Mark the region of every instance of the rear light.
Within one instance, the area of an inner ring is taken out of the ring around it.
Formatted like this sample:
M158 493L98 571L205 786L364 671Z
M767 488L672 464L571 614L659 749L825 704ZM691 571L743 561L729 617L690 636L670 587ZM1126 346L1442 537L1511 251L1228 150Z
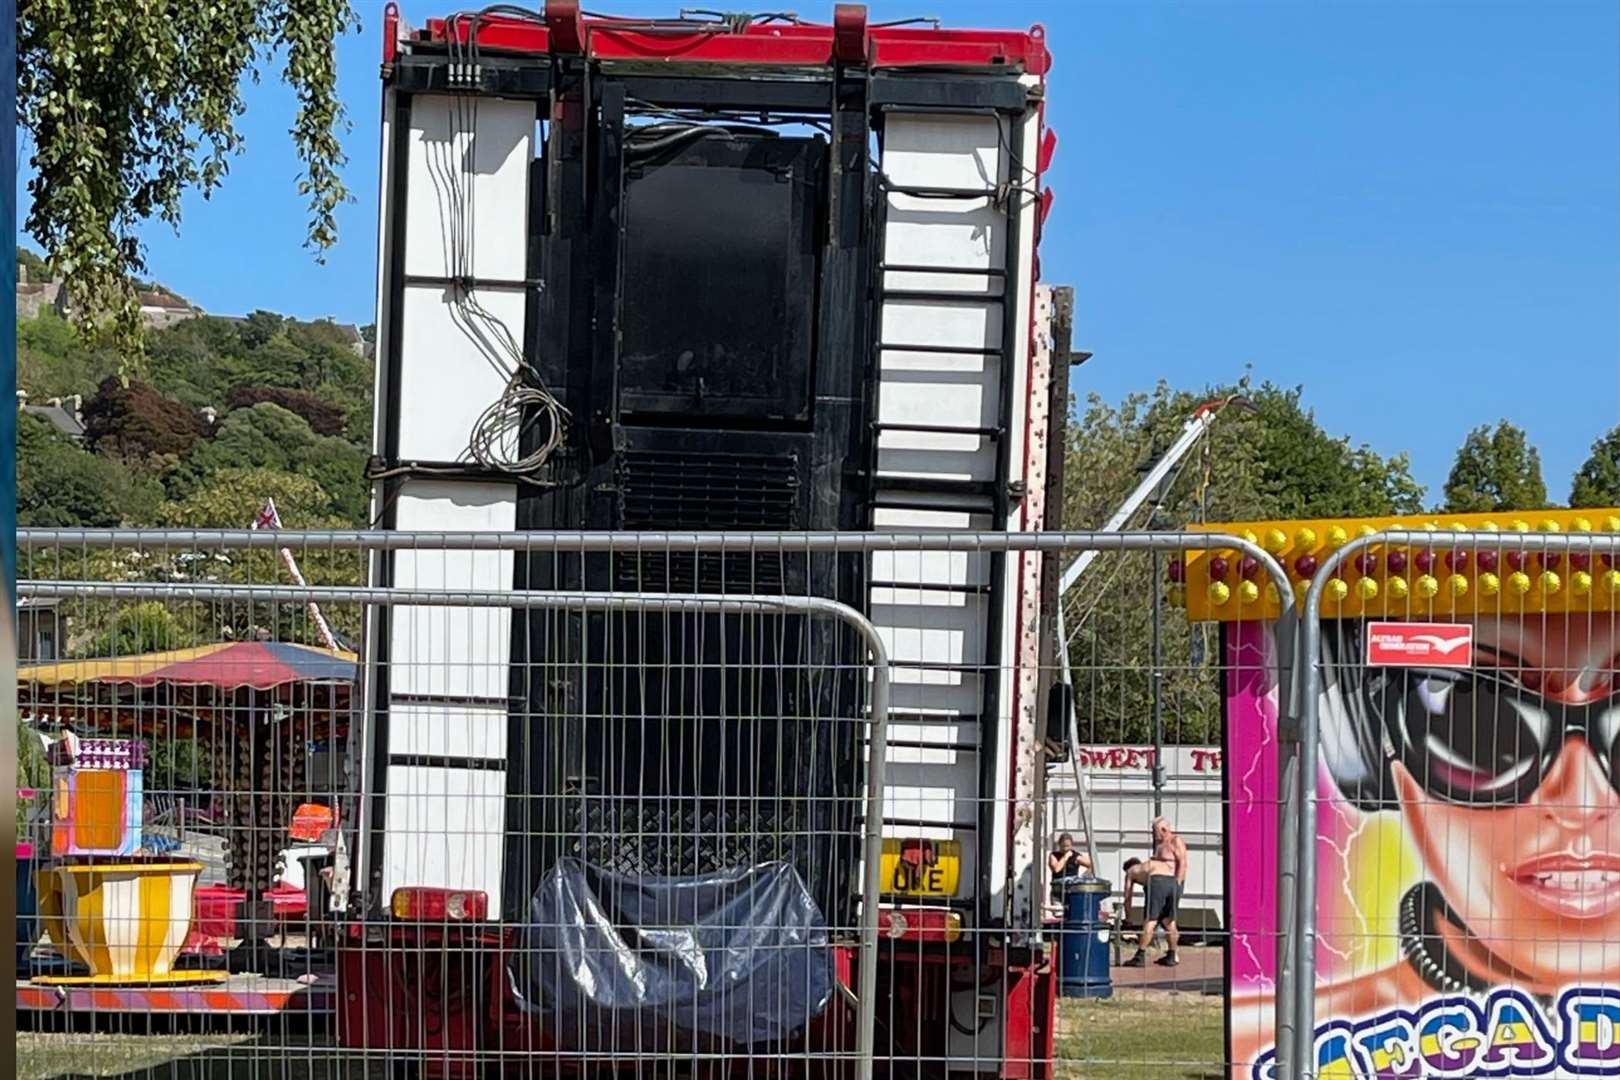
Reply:
M391 904L392 913L396 919L423 922L451 922L484 920L487 916L488 900L486 892L471 890L455 890L421 887L398 888L392 895Z
M889 939L933 943L948 943L957 941L961 937L962 919L960 913L940 908L882 908L880 912L880 932Z

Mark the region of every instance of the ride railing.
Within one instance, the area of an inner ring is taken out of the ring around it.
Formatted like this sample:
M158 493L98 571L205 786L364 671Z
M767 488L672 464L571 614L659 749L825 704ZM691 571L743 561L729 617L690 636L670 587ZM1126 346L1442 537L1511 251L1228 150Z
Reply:
M1280 902L1287 929L1296 888L1292 858L1226 871L1219 838L1237 811L1278 826L1299 814L1279 797L1276 764L1229 759L1223 722L1237 696L1287 710L1285 657L1185 620L1170 566L1192 552L1227 552L1287 613L1295 596L1286 572L1250 539L1207 533L989 533L946 529L864 534L380 533L23 530L19 593L37 649L24 660L18 692L46 794L22 809L38 917L18 922L20 1058L24 1075L402 1071L429 1075L623 1073L1076 1077L1251 1070L1224 999L1237 875ZM1251 932L1241 946L1292 970L1295 942ZM1100 553L1071 596L1056 595L1061 566L1086 550ZM1172 1019L1176 1039L1139 1037Z

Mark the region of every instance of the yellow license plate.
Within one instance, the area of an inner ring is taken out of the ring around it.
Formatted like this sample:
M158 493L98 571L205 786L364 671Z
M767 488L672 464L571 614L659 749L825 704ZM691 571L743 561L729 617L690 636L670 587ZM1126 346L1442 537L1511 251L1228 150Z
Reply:
M884 893L890 895L929 897L954 897L958 893L961 861L960 843L956 841L887 838L883 842L881 866Z

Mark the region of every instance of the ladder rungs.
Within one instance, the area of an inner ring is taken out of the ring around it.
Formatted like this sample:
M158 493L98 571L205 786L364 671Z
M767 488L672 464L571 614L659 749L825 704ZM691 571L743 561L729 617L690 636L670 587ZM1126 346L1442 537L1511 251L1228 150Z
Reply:
M910 352L924 354L985 356L1000 358L1004 352L1001 347L982 347L945 345L880 343L875 347L880 351Z
M879 272L911 273L969 276L981 276L993 278L1006 278L1007 272L1004 267L975 268L971 267L950 267L908 264L880 263L877 268Z
M989 439L999 439L1004 433L1000 427L959 427L947 425L912 424L875 421L871 425L873 429L879 432L890 432L949 435L971 435Z
M880 300L891 300L905 302L971 303L992 304L1004 307L1008 299L1005 293L990 295L957 292L941 290L878 289Z

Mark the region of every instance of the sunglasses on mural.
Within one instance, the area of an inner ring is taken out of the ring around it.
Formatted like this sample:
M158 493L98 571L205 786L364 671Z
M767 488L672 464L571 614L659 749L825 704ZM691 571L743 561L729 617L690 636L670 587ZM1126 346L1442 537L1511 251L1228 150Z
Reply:
M1414 668L1381 670L1362 685L1369 706L1383 720L1391 753L1430 795L1449 802L1473 806L1508 806L1522 804L1533 796L1570 737L1581 736L1596 756L1611 785L1620 793L1620 697L1613 696L1579 706L1552 702L1508 680L1485 673Z

